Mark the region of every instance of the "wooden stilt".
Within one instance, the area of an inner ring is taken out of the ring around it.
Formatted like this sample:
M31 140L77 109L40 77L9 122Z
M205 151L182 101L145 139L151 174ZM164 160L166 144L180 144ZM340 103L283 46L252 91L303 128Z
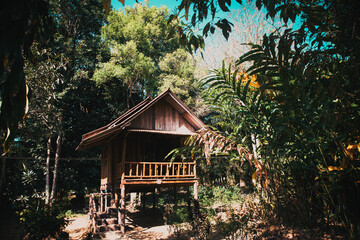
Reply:
M125 185L123 185L122 187L121 185L121 190L120 207L120 218L119 216L120 224L120 230L123 236L125 233L125 202Z
M115 196L114 203L116 207L119 207L119 193L115 193Z
M103 212L103 196L100 192L100 212Z
M154 188L153 193L153 211L155 211L156 205L156 198L157 188Z
M143 195L141 201L142 199L142 206L144 212L146 209L146 192L143 192L142 195Z
M174 205L177 206L177 188L175 184L173 188L174 194Z
M198 182L197 180L194 184L193 195L194 193L194 200L198 201Z
M136 201L137 193L135 192L131 192L130 195L130 205L131 207L135 207L136 205Z
M104 197L103 212L106 212L106 210L108 206L108 199L107 195L108 197L107 193Z

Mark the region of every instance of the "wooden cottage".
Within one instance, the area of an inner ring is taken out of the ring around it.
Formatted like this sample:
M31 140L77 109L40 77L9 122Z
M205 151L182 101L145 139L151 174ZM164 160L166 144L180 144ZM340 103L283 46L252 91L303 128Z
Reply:
M196 163L190 160L187 162L171 162L165 158L170 151L181 146L183 138L194 134L198 130L205 127L205 124L198 118L193 113L172 91L168 89L155 98L148 97L140 103L107 125L83 135L82 140L76 150L81 150L95 146L102 145L101 164L101 181L100 190L103 192L110 192L113 199L120 199L120 208L119 221L121 228L121 232L125 232L125 194L129 192L135 192L150 191L155 188L195 185L194 196L197 199L197 187Z

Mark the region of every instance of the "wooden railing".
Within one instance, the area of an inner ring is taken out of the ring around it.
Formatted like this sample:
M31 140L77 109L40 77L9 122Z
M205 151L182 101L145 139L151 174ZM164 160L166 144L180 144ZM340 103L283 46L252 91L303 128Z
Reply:
M185 178L196 178L196 166L195 162L135 162L125 162L125 167L124 178L131 179L150 179Z
M89 199L89 210L90 214L92 211L93 213L100 212L105 212L107 207L109 207L111 204L111 193L106 193L100 192L102 193L91 193Z

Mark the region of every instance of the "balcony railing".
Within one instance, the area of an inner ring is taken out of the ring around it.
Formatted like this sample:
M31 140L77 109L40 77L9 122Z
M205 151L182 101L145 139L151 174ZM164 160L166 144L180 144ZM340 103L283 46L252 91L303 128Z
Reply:
M125 179L166 179L187 178L196 178L196 166L195 162L125 162L125 171L123 175Z

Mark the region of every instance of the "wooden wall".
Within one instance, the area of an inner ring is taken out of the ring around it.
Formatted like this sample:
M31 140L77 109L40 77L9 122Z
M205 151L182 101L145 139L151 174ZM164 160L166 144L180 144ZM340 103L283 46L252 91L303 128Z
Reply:
M167 131L176 131L180 128L184 126L190 131L194 133L194 128L181 116L179 112L174 109L165 99L162 99L131 122L131 128L143 129L147 129Z

